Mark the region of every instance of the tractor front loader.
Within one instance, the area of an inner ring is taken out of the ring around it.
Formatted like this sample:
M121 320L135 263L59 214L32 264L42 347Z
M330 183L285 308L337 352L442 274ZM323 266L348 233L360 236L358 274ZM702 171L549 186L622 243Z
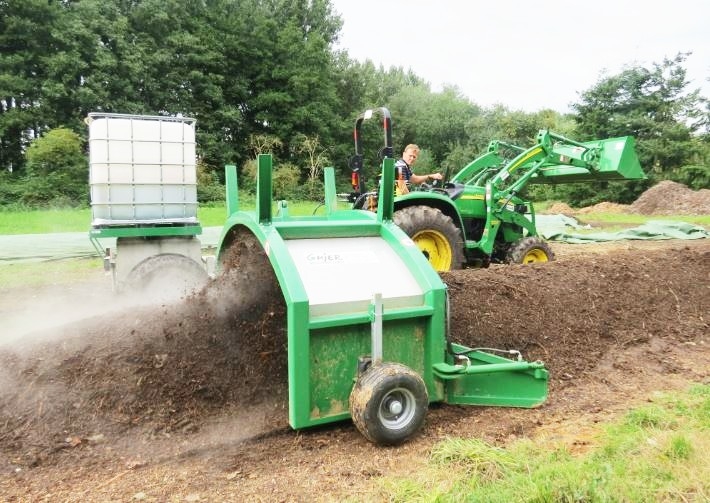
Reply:
M532 183L561 183L645 179L634 148L634 138L629 136L580 143L547 130L540 130L535 146L526 149L500 141L491 141L486 153L471 162L440 186L422 184L418 189L394 199L394 222L410 236L437 271L445 271L470 266L486 266L490 263L521 263L544 262L555 259L551 248L537 233L533 203L522 197L523 188ZM353 192L350 197L354 208L368 210L376 207L377 191L366 191L360 130L363 121L373 116L372 110L357 117L355 128L355 154L351 161ZM385 108L379 108L385 131L385 146L382 150L383 157L392 156L391 113ZM512 160L503 156L503 149L517 152Z

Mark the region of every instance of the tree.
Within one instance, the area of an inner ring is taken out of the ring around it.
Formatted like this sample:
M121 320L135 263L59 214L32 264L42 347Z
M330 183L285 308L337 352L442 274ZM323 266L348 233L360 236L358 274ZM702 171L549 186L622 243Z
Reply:
M702 107L707 103L698 90L688 90L688 82L683 64L689 53L679 53L675 58L652 64L650 69L639 66L628 67L618 74L603 78L593 87L581 94L581 102L573 105L577 127L582 140L600 139L621 136L633 136L636 141L636 148L642 167L649 177L649 181L589 184L583 187L573 186L559 190L569 194L571 203L579 205L590 204L606 200L624 203L630 203L643 191L656 180L678 176L686 165L693 164L703 156L702 138L699 134L704 123Z
M22 198L24 203L35 204L85 205L88 201L88 172L87 159L83 153L81 137L67 128L57 128L50 131L33 141L27 150L26 157L27 162L25 192Z
M435 163L442 163L455 146L466 142L468 138L467 124L480 113L480 109L461 94L456 87L448 87L437 93L431 92L427 86L411 86L403 88L391 98L391 109L394 116L393 125L396 142L401 148L410 143L416 143L431 153Z
M318 137L310 137L302 135L297 139L295 148L298 154L305 155L307 164L308 175L307 177L308 181L318 180L321 174L323 169L329 161L327 154L327 150L323 148Z
M577 129L584 139L596 139L630 135L635 137L641 164L647 172L661 173L671 171L683 165L698 153L699 145L694 135L702 127L702 100L699 90L687 91L686 71L682 65L688 54L680 53L673 59L666 59L660 64L654 63L651 69L635 66L627 68L619 74L604 78L593 87L581 95L582 102L572 105L576 113Z
M49 2L41 0L8 0L0 2L0 169L10 169L21 174L24 161L24 151L31 140L41 132L41 126L44 121L38 109L38 105L41 101L42 88L46 81L48 73L47 62L47 53L51 53L56 44L53 27L57 24L64 11L59 2Z

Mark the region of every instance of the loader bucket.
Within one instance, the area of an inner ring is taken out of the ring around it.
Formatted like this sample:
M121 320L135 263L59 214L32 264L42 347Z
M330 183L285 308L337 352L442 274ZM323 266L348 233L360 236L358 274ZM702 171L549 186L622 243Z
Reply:
M628 136L588 142L575 145L554 145L552 155L554 162L545 163L539 171L530 179L531 183L545 183L550 184L561 183L642 179L646 178L635 151L633 137ZM574 161L581 157L586 161L584 166L579 165Z

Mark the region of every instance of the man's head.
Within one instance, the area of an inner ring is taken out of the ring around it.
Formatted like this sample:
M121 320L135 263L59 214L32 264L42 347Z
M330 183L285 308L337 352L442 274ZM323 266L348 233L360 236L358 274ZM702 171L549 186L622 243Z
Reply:
M402 157L405 162L410 166L415 163L420 151L419 147L415 144L410 144L405 147Z

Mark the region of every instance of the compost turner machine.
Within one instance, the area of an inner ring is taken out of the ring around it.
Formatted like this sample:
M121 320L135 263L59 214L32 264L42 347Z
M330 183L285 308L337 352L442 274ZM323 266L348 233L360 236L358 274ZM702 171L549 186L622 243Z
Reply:
M228 219L220 237L217 260L224 268L230 251L245 235L262 245L286 301L289 420L291 427L299 429L350 418L367 439L378 444L399 444L414 435L422 426L430 402L492 406L534 407L543 403L547 396L548 373L542 362L525 362L517 351L501 352L464 347L450 340L447 287L413 241L393 223L393 191L381 190L376 212L339 210L333 168L325 168L325 205L321 215L290 217L286 201L279 201L274 209L272 198L272 159L268 154L258 157L257 198L254 211L240 210L235 166L226 166ZM394 159L384 158L382 165L383 188L394 184Z

